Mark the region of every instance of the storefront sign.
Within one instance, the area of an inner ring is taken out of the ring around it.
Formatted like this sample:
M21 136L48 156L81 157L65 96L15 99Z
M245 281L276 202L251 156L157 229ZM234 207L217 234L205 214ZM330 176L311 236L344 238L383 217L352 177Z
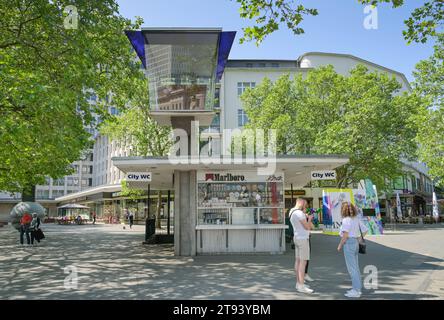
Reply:
M217 172L199 171L197 174L197 180L207 182L238 182L242 183L249 182L283 182L283 174L280 172L270 176L266 176L258 175L256 171L232 171L228 172L224 171Z
M306 195L306 191L304 190L293 190L293 196L297 196ZM291 190L286 190L285 193L286 196L291 196Z
M312 171L311 174L311 180L335 180L336 178L336 171L332 170L322 170L318 171Z
M205 181L224 182L236 182L245 181L245 176L243 175L233 175L230 173L225 174L213 173L209 173L205 174Z
M128 172L126 176L126 181L130 181L135 182L133 181L142 182L150 182L152 181L152 177L151 172Z

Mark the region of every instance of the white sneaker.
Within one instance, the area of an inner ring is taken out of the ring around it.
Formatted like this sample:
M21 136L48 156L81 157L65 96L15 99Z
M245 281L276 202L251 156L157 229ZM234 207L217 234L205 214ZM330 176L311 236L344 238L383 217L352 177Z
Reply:
M307 284L305 284L303 285L309 289L311 289L311 287ZM296 284L295 288L298 289L298 284Z
M346 297L353 298L359 298L361 297L361 293L353 289L351 290L345 294Z
M298 284L297 289L297 291L300 293L308 294L312 294L314 291L306 286L307 285L299 286Z
M347 293L349 293L354 291L354 289L351 289L346 292ZM362 294L362 292L360 291L356 291L360 294Z
M306 273L304 279L309 282L313 282L314 280L307 274Z

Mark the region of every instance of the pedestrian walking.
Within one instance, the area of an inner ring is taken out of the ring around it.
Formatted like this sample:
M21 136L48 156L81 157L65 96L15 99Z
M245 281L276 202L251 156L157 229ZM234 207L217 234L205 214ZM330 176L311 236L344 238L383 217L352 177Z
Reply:
M37 213L33 213L32 216L32 220L30 224L29 229L31 237L30 242L31 240L31 245L34 245L34 240L35 240L39 242L41 241L35 239L38 237L36 236L39 224L39 219Z
M341 209L342 223L340 231L341 240L337 249L339 253L344 248L344 254L347 270L351 278L352 284L352 289L346 292L344 296L351 298L360 298L362 293L362 284L358 258L359 246L359 239L364 237L368 231L367 227L363 224L358 216L357 208L352 204L348 202L343 202Z
M130 210L128 217L130 229L132 229L132 227L134 220L134 216L132 212Z
M307 200L300 198L296 200L295 207L290 212L290 219L294 232L295 256L296 290L301 293L311 294L314 291L305 284L305 272L307 261L310 261L310 255L309 242L310 230L314 228L312 222L313 216L306 216L305 212L307 208Z
M92 212L93 224L95 224L96 220L96 213L94 212Z
M30 225L32 220L32 216L28 213L25 212L20 220L20 242L23 246L24 242L24 236L26 236L27 244L29 245L31 244L30 237Z

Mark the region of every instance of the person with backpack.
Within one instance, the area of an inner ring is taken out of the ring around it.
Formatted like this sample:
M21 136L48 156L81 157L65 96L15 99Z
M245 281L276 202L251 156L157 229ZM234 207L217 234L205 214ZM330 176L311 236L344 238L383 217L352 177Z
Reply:
M29 245L31 244L30 233L30 225L32 220L32 216L29 213L25 212L20 220L20 242L23 246L24 242L24 235L26 235L27 243Z

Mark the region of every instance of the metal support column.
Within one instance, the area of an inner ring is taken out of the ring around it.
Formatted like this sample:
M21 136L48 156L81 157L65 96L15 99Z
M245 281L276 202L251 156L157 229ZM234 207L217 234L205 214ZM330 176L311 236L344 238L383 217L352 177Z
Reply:
M167 203L167 234L170 235L170 208L171 194L171 190L168 190Z

